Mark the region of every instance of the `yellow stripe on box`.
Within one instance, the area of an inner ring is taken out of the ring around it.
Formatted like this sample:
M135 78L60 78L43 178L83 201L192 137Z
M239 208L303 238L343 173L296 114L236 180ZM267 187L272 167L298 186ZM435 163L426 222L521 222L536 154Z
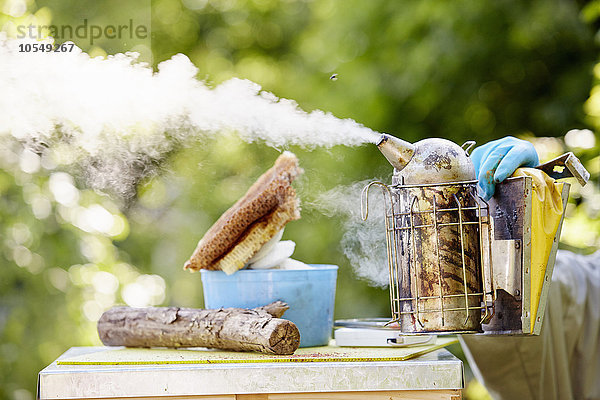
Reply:
M344 348L333 346L328 346L312 348L301 348L292 356L281 356L256 353L240 353L234 352L196 349L192 350L124 348L112 348L108 347L98 352L57 360L57 365L161 365L184 364L226 364L249 363L298 363L321 362L370 362L403 361L423 355L458 342L455 337L438 338L435 344L401 348L392 347L378 348Z

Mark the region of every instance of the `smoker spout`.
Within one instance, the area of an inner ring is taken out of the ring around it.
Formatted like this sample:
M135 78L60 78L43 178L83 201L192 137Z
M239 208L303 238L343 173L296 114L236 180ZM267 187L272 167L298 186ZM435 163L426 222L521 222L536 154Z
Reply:
M377 144L377 146L381 152L394 168L399 171L405 167L412 158L415 152L415 146L408 142L387 134L382 134Z

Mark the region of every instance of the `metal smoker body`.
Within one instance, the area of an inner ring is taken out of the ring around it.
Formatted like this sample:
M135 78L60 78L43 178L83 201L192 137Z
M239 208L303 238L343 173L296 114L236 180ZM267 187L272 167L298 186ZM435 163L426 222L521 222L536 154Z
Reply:
M392 186L388 188L393 212L388 213L388 248L391 252L390 287L393 313L403 332L411 333L451 331L479 331L481 327L481 297L482 293L479 240L477 225L477 204L474 184L464 184L475 179L474 167L465 150L452 142L442 139L426 139L412 145L384 135L378 146L394 167ZM406 160L406 148L410 148L410 158Z
M398 323L403 333L458 332L516 334L539 334L560 232L559 226L545 272L544 284L539 301L530 297L530 284L532 183L529 177L511 178L497 186L496 194L488 204L477 195L474 167L466 150L452 142L442 139L428 139L412 144L384 134L377 146L394 167L391 187L380 182L371 182L363 192L363 218L368 217L368 191L374 185L382 187L387 204L385 216L387 251L390 276L390 297L393 322ZM568 199L569 184L564 183L562 195L563 207ZM571 153L570 159L580 172L582 166ZM531 312L538 309L536 320L531 322ZM552 173L554 164L550 161L548 172Z

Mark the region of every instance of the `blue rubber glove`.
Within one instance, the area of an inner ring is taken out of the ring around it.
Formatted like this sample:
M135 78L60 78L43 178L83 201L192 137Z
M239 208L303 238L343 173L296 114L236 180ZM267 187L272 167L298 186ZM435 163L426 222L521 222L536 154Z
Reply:
M492 197L495 191L495 185L513 174L518 167L533 167L539 164L538 156L535 149L531 143L509 136L504 138L492 141L475 149L471 154L471 158L474 163L480 194L486 201Z

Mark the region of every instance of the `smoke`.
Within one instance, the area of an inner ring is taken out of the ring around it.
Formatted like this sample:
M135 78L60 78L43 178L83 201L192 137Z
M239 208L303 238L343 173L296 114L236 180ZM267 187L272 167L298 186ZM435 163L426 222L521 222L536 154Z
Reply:
M369 197L368 217L365 222L361 216L361 196L363 189L370 181L361 181L348 186L337 187L319 195L312 205L328 216L337 216L342 219L344 226L344 232L341 242L341 246L344 253L349 260L357 276L365 280L373 286L384 287L389 284L389 274L386 245L384 215L385 210L383 196L375 186L371 189Z
M0 35L0 139L15 139L43 157L49 154L60 163L80 167L90 186L128 195L137 181L156 170L167 155L190 140L204 140L235 132L246 142L260 141L277 148L293 145L309 147L342 145L353 146L376 141L378 134L350 119L339 119L323 111L303 112L294 100L282 99L262 90L259 85L247 80L233 79L213 88L196 77L198 70L185 55L180 54L160 64L156 73L146 64L138 62L135 53L119 54L106 58L92 58L76 47L68 53L49 52L20 53L19 46L24 40L10 40Z

